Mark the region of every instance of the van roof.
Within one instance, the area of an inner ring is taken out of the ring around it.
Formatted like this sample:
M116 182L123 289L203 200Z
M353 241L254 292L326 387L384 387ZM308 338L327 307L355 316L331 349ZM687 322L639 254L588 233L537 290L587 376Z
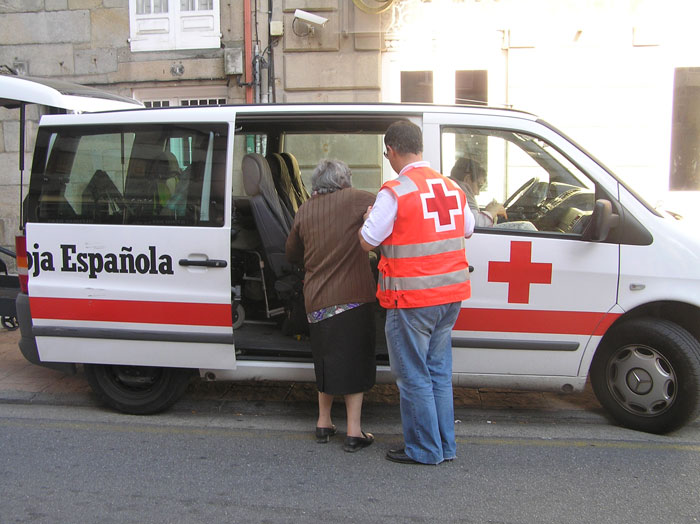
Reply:
M70 115L46 115L41 118L44 125L125 123L176 122L224 122L230 120L235 113L236 118L253 117L274 122L291 119L301 116L312 119L317 118L324 119L330 115L355 119L398 116L427 116L431 114L465 114L514 117L534 121L538 119L536 115L518 110L485 106L419 104L409 103L300 103L237 105L193 106L182 107L178 106L142 109L131 111L103 112L83 115L77 120Z
M133 109L143 107L141 103L134 99L117 95L94 88L57 80L31 77L23 77L7 75L0 75L0 107L17 108L23 103L33 103L73 111L81 112L104 111L126 109Z

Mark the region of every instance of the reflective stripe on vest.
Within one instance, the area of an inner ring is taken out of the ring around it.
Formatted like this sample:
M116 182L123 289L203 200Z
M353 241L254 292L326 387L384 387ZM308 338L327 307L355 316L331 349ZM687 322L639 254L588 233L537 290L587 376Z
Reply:
M402 245L380 245L380 251L383 256L394 259L403 258L410 258L422 256L426 256L445 252L461 250L465 250L465 239L461 237L416 244Z
M418 191L418 188L414 182L409 178L405 177L401 177L395 181L397 183L392 188L399 198L400 197L415 191Z
M411 290L421 290L437 288L455 284L460 284L470 279L468 270L460 270L450 273L417 277L393 277L380 275L379 282L379 289L383 291L388 290L404 291Z

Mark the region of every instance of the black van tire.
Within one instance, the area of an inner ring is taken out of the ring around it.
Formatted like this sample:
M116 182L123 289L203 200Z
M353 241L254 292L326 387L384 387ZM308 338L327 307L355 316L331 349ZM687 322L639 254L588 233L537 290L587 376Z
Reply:
M180 398L194 374L191 369L159 367L109 365L98 364L84 364L84 370L88 383L101 401L108 406L124 413L139 415L153 414L166 410Z
M700 410L700 342L681 326L667 320L652 318L637 318L626 321L615 327L605 336L593 359L590 372L591 383L595 394L601 404L618 424L629 428L652 433L666 433L679 428L698 417Z

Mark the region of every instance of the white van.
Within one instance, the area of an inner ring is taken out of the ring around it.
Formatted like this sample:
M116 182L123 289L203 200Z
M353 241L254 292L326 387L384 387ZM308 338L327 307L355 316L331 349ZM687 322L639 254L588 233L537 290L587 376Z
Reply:
M208 380L276 379L314 381L301 294L302 270L284 262L284 243L296 207L308 197L304 183L321 157L339 158L351 165L354 187L376 192L383 182L396 176L382 156L384 130L397 119L408 119L423 129L425 159L446 175L461 156L478 161L488 173L482 196L504 202L509 219L490 228L478 228L465 247L471 267L472 298L464 302L453 333L454 384L465 386L581 391L589 377L600 402L620 425L651 432L668 432L696 418L700 407L700 242L680 230L676 221L655 211L600 163L552 126L527 113L489 108L392 105L274 105L154 109L42 117L38 133L28 196L25 200L25 235L18 238L18 260L26 260L25 286L17 301L22 353L31 362L74 373L80 363L93 389L109 406L128 413L152 413L167 408L177 399L194 373ZM382 334L377 350L378 380L392 381Z

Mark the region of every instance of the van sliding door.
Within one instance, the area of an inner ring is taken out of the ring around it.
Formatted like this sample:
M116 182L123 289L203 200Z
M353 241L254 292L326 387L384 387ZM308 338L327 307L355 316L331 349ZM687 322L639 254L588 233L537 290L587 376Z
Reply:
M42 127L39 133L27 209L27 249L30 262L29 291L33 328L42 361L199 368L232 369L235 365L231 317L230 266L230 182L228 178L227 151L230 145L228 124L184 123L157 124L114 124Z

